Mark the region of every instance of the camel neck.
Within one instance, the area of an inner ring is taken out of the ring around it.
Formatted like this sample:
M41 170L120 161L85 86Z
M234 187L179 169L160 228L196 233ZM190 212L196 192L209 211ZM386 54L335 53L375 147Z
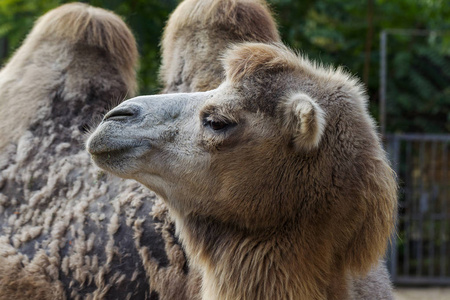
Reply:
M324 261L330 261L326 254L322 257L317 256L324 249L314 249L314 247L301 247L293 235L275 231L261 232L253 234L212 222L204 222L197 220L189 220L182 224L180 235L191 262L200 268L203 275L202 294L202 299L206 300L241 299L328 299L329 292L327 287L331 284L326 280L330 271ZM308 250L320 252L313 255Z

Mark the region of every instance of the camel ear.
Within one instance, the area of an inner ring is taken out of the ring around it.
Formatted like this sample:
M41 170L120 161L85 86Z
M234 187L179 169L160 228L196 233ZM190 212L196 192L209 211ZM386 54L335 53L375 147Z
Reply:
M319 145L326 124L324 112L317 102L304 93L299 92L294 94L293 94L283 103L284 117L284 126L293 137L294 143L297 149L310 150L315 148Z

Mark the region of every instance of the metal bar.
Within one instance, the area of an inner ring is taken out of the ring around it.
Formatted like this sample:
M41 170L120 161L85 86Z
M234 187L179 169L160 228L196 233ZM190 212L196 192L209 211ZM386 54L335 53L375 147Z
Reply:
M404 276L399 276L395 281L396 286L397 285L447 285L445 286L450 285L450 278L434 277L429 278L431 277L420 276L416 277Z
M447 211L447 207L448 185L449 185L447 176L448 168L447 170L448 162L448 143L443 143L442 155L443 175L442 173L443 186L443 190L441 202L442 207L441 211L445 214L450 213ZM448 221L444 219L441 222L440 239L441 237L440 256L440 276L445 277L447 272L446 271L446 256L447 258L446 249L446 244L448 241L446 238L450 233L446 234Z
M400 165L399 162L400 152L401 146L400 148L401 139L397 136L396 136L393 141L393 150L394 154L392 157L392 165L393 169L396 174L399 174L399 169Z
M445 35L450 34L450 30L429 30L409 29L398 29L393 28L389 29L385 29L383 30L389 34L398 35L408 35L425 36L433 34L434 35Z
M380 59L380 97L379 108L380 114L379 112L380 131L382 135L385 135L386 131L386 86L387 62L387 31L383 30L380 34L380 54L381 58Z
M436 219L442 220L443 219L450 219L450 214L446 214L440 213L438 214L431 214L432 217ZM416 221L421 220L419 219L424 217L423 216L422 214L418 214L414 213L416 214L411 214L413 215L409 217L413 220Z
M394 136L401 140L408 141L433 141L450 142L450 134L387 134L386 137L388 138Z
M398 274L397 265L398 259L397 238L393 237L391 245L390 260L390 266L391 274L394 279ZM393 149L392 147L393 155L391 156L392 162L392 166L395 173L398 174L399 166L399 162L398 160L400 156L400 139L394 136L393 141ZM396 228L398 225L399 220L397 220Z
M411 230L412 204L412 171L412 142L407 140L406 147L406 159L405 166L406 164L405 175L405 215L406 213L405 220L405 247L403 268L403 272L406 276L410 271L410 250Z
M404 234L405 241L403 249L404 253L400 253L395 241L389 250L390 256L388 264L394 284L414 284L433 285L450 284L450 266L449 262L450 254L449 250L450 246L450 208L448 203L450 182L448 176L450 135L396 134L386 134L387 149L394 169L399 176L399 181L403 182L402 213L399 217L398 221Z
M416 275L421 277L423 266L423 244L424 236L423 231L424 233L423 226L423 211L422 200L424 189L423 175L424 167L424 162L425 142L421 140L420 144L419 157L419 175L420 173L419 180L419 192L418 205L420 217L418 221L418 236L417 259L417 266Z
M379 120L380 130L387 142L387 148L394 169L397 173L402 187L401 206L401 214L398 219L400 229L405 240L403 248L398 247L395 239L389 250L390 258L388 265L391 272L393 281L397 284L410 285L450 285L450 222L449 187L449 156L450 134L386 134L387 129L388 113L387 101L388 51L387 45L389 35L400 35L421 36L450 34L450 30L440 31L393 29L385 29L380 34L380 85ZM400 150L405 146L406 152ZM400 254L401 248L404 252Z
M433 141L431 145L431 157L429 161L431 162L430 178L429 178L431 194L430 205L429 223L429 247L428 251L429 257L429 265L428 272L431 277L434 275L435 261L435 240L434 227L436 220L433 216L433 214L436 210L436 204L437 200L434 193L436 185L436 176L435 172L436 166L436 150L437 142Z

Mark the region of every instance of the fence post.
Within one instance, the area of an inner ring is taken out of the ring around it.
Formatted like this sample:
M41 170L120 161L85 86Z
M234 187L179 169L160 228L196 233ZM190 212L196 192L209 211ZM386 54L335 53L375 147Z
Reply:
M390 135L387 141L388 143L388 150L393 170L398 175L399 168L400 150L400 144L401 140L398 135ZM397 263L398 257L397 240L396 231L394 231L390 246L389 253L389 262L388 266L392 279L395 280L397 276ZM395 226L398 227L399 221L397 218Z
M380 130L382 135L384 136L386 132L386 85L387 63L387 31L383 30L380 35L380 54L381 58L380 59L380 93L379 110L379 114Z

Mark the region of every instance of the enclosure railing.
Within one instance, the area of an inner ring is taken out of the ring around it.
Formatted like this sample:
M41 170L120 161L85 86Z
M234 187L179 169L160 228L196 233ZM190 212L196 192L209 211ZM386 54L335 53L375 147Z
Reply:
M450 178L450 159L449 155L450 135L393 134L385 136L385 146L399 181L399 214L397 222L397 233L393 239L390 249L388 265L394 284L450 284L450 206L449 202Z

